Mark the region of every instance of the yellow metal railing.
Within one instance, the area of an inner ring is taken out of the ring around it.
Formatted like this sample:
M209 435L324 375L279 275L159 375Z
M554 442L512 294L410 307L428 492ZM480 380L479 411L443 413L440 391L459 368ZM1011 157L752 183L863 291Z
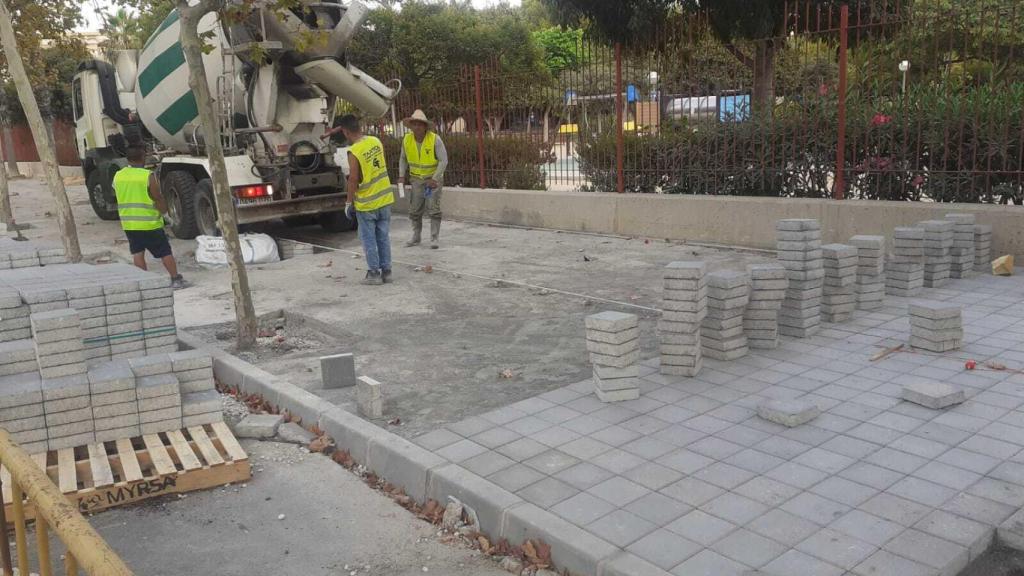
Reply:
M38 573L42 576L53 576L49 545L49 532L51 528L66 548L65 561L65 576L76 576L82 569L88 576L132 576L132 572L82 516L75 505L68 500L35 461L11 439L5 430L0 429L0 463L9 471L11 478L12 511L17 560L20 575L29 574L29 548L27 540L27 526L24 507L26 497L34 505ZM0 543L0 558L3 576L13 576L13 568L5 507L0 503L0 526L4 531L4 541Z

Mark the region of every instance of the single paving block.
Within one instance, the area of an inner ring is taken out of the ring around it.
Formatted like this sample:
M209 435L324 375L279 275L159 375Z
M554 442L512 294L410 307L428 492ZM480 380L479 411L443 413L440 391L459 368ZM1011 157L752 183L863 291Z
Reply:
M332 389L356 386L356 379L354 357L353 353L344 353L330 356L324 356L320 358L322 377L322 381L324 389Z
M160 354L141 357L130 359L128 363L133 373L136 377L142 377L153 376L170 373L172 370L172 363L171 358L167 355Z
M95 395L126 390L135 389L135 376L127 363L119 361L101 363L90 368L88 372L91 393Z
M668 264L664 269L664 278L669 279L681 280L696 279L703 277L706 271L706 263L702 261L675 261Z
M630 314L613 311L607 311L587 316L585 320L585 327L588 329L597 330L605 332L617 332L633 328L638 326L638 317L634 314Z
M792 400L767 400L758 405L758 415L763 419L790 427L795 427L810 421L817 417L820 413L818 406L806 400L796 399Z
M939 382L913 382L903 386L902 394L903 399L912 402L934 409L941 409L952 405L961 403L966 400L965 391L961 388L950 384Z
M922 300L911 302L908 306L908 310L911 315L933 320L938 320L962 317L961 306L955 303Z
M222 400L220 394L214 390L187 394L181 396L182 415L187 416L213 412L221 410L222 404Z
M140 377L136 379L136 387L137 395L140 400L150 398L161 396L175 395L179 394L179 384L176 377L172 374L161 374L157 375Z
M367 376L362 376L357 379L357 405L360 413L369 418L379 418L383 416L383 400L382 387L381 383Z
M250 438L265 439L274 437L277 433L280 426L284 420L283 415L265 414L248 414L234 426L235 435L241 438Z

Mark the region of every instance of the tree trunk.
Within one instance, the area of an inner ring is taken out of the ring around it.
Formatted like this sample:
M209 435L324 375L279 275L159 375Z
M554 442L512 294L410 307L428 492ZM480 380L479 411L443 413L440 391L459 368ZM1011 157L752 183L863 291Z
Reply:
M547 143L550 139L549 130L550 110L547 108L545 108L543 116L543 132L544 130L543 142Z
M15 84L20 101L32 133L47 183L54 198L58 225L69 262L78 262L82 259L74 217L57 162L54 143L45 125L18 49L16 38L10 13L4 0L0 0L0 43L7 60L9 73Z
M187 0L177 0L177 8L180 18L180 41L189 69L189 85L192 89L197 105L200 123L203 128L207 155L209 159L219 226L225 242L231 274L237 324L237 347L241 350L251 349L256 344L257 328L256 316L240 246L236 213L227 176L219 123L211 94L202 57L202 42L197 31L197 26L202 16L217 9L219 2L206 0L190 7Z
M12 129L5 117L1 122L3 126L2 131L3 143L3 147L7 152L7 170L8 174L11 179L20 178L21 176L17 161L13 138Z
M775 100L774 80L776 47L772 40L763 40L756 43L755 55L753 65L754 84L753 88L752 107L755 114L762 115L771 115Z
M0 222L7 224L10 229L14 224L14 220L10 197L9 183L6 170L0 162Z

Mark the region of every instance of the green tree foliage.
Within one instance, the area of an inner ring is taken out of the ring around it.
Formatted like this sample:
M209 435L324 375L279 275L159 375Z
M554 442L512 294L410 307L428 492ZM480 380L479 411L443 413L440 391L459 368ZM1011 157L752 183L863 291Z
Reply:
M103 31L110 37L112 31L117 37L121 48L141 48L174 7L174 0L116 0L119 9L112 14L103 14L106 24Z
M520 11L505 6L478 11L466 3L437 4L417 1L403 3L400 11L386 6L372 11L364 29L358 33L349 48L348 57L375 77L399 77L406 88L419 89L451 84L462 77L462 67L498 60L507 73L529 73L542 71L540 51L532 40L530 27Z
M544 65L553 76L557 76L566 70L577 70L583 62L583 30L576 28L565 28L556 26L535 30L532 34L532 38L542 51Z
M43 115L66 118L70 117L70 83L79 62L87 56L84 44L67 34L78 25L81 16L79 2L75 0L48 0L44 2L25 0L12 0L8 2L22 59L28 64L27 70ZM16 122L25 119L14 86L6 69L6 62L0 54L0 78L3 82L3 103L6 109L7 122Z

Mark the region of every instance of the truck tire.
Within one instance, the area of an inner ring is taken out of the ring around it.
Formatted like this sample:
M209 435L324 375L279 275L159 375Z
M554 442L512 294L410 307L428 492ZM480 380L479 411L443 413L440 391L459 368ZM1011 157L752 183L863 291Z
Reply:
M218 220L212 180L207 178L199 181L196 185L194 208L195 221L200 234L208 236L220 236L221 234L218 224Z
M173 170L165 175L161 184L161 189L168 206L168 212L172 223L171 229L175 237L181 239L194 239L199 233L195 209L196 204L197 184L195 178L188 172L181 170Z
M354 219L350 220L345 214L343 210L339 211L335 211L322 213L318 215L318 219L321 226L325 231L332 232L345 232L357 229L357 221Z
M87 179L87 189L91 206L96 214L101 220L112 221L119 219L116 200L112 185L113 175L117 170L110 170L108 165L102 165L91 172Z

